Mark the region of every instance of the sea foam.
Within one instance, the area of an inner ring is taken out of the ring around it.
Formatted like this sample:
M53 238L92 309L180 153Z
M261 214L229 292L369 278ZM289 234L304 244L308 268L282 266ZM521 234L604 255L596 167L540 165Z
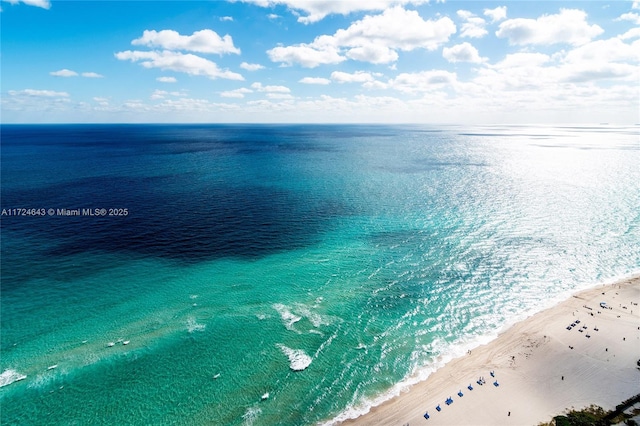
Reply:
M288 358L290 362L290 369L294 371L301 371L307 368L312 362L312 358L308 355L301 349L292 349L282 344L278 344L278 346L281 350Z
M206 325L202 324L196 322L195 318L191 317L187 319L187 329L189 333L192 333L196 331L204 331L206 327Z
M262 412L261 408L255 407L249 407L245 413L242 417L244 421L242 425L251 426Z
M282 304L274 304L273 307L280 315L283 323L288 330L295 331L294 324L302 319L302 317L297 315L293 314L288 307Z
M309 307L301 303L295 304L296 311L302 316L307 318L313 325L313 326L317 328L323 325L329 325L330 322L319 314L315 312L311 311Z
M20 373L12 369L8 369L0 374L0 387L3 387L12 384L12 383L26 379L27 376Z

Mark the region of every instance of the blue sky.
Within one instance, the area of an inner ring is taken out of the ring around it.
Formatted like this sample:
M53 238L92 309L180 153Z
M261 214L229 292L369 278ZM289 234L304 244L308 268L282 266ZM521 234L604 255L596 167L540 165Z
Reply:
M14 0L1 2L1 122L361 122L462 123L640 123L640 1L584 2L521 1L329 0L143 1L98 1Z

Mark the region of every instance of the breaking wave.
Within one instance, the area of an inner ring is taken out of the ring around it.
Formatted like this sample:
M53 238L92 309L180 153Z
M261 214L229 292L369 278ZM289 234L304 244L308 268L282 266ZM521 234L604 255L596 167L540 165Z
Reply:
M27 376L20 373L12 369L8 369L0 374L0 387L3 387L12 384L12 383L26 379Z
M294 324L302 319L302 317L294 314L290 311L288 307L282 304L274 304L273 307L280 315L281 318L284 325L288 330L295 331Z
M294 371L301 371L307 368L312 362L312 358L303 351L305 350L297 349L292 349L288 347L278 343L277 347L278 346L281 350L288 358L290 362L290 369Z

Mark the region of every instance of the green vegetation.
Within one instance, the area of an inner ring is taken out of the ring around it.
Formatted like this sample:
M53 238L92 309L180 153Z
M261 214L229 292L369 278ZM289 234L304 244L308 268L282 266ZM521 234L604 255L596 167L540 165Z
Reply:
M570 410L567 414L555 416L551 422L541 424L540 426L609 426L609 423L604 421L604 417L608 414L603 408L595 405L580 410Z
M571 409L566 414L555 416L549 423L542 423L538 426L607 426L619 424L624 424L628 426L639 426L637 422L631 418L640 414L640 410L634 409L630 415L623 412L627 409L640 401L640 393L616 406L616 409L612 411L607 411L596 405L592 405L586 408L579 410Z

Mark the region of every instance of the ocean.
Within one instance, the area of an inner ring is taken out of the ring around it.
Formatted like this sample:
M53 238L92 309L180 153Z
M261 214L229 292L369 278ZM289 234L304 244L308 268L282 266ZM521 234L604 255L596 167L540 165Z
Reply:
M296 125L1 125L1 261L0 422L4 425L328 425L357 415L424 378L444 363L495 337L500 330L582 289L640 272L640 129L636 126L474 126Z

